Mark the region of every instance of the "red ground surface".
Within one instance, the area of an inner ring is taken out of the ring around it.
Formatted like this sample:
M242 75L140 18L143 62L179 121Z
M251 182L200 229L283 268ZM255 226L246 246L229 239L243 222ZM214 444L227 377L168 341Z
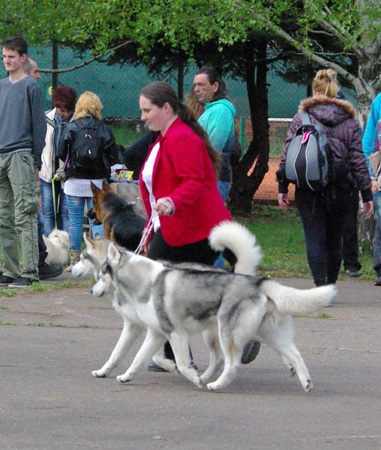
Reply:
M269 163L269 170L266 175L259 188L256 192L254 196L254 200L267 200L276 201L278 193L278 185L276 181L276 176L275 174L278 169L280 158L270 158ZM292 200L294 199L294 193L295 189L294 185L290 184L289 187L289 199Z

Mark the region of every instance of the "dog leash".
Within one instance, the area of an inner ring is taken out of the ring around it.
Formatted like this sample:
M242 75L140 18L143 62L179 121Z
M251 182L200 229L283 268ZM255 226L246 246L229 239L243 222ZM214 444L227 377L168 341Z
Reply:
M60 179L56 173L52 179L52 189L53 203L54 215L55 225L55 229L57 229L58 228L57 223L56 199L55 190L55 181Z
M152 214L148 222L143 231L141 240L140 241L138 246L134 252L134 253L139 255L141 252L148 239L148 238L152 231L153 227L152 218Z

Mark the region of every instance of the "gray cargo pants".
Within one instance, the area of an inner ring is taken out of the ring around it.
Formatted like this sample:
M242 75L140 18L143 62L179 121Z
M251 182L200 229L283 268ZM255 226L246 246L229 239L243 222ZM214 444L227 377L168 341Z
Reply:
M4 260L4 275L17 279L21 276L34 280L38 280L38 233L37 229L38 191L33 157L30 151L22 151L0 156L0 242ZM20 243L24 265L20 268Z

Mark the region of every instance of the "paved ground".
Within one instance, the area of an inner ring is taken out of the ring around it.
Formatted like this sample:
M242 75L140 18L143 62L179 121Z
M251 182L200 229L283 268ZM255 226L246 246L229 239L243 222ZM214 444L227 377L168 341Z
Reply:
M199 449L345 449L381 449L381 406L380 383L381 359L381 288L376 288L369 282L344 281L339 283L337 302L333 307L324 309L324 317L302 317L295 320L298 346L310 370L315 387L311 394L305 394L297 379L291 378L277 355L270 349L263 347L256 361L242 368L233 384L220 394L199 390L178 374L157 374L144 371L130 384L120 386L114 378L94 379L89 372L102 366L120 335L121 319L106 300L92 297L88 288L73 288L44 293L24 293L12 298L0 297L0 381L0 449ZM200 336L192 339L194 358L202 370L208 365L206 355ZM282 280L286 284L303 288L311 287L311 282L304 280ZM123 374L134 351L113 375Z

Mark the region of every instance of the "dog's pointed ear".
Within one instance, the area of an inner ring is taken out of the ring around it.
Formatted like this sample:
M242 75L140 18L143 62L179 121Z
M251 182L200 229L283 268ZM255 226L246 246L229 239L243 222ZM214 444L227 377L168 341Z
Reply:
M94 247L94 246L90 237L89 237L88 233L84 232L83 234L83 238L86 245L86 247L91 248L89 247Z
M108 260L111 265L116 265L119 263L121 256L121 254L113 242L111 242L108 248L107 257Z
M91 181L90 180L90 184L91 190L94 196L99 192L102 190L100 189Z
M107 193L111 192L115 192L114 191L110 185L104 180L103 179L102 190Z
M48 238L43 234L42 237L45 244L46 246L48 241L49 242Z

